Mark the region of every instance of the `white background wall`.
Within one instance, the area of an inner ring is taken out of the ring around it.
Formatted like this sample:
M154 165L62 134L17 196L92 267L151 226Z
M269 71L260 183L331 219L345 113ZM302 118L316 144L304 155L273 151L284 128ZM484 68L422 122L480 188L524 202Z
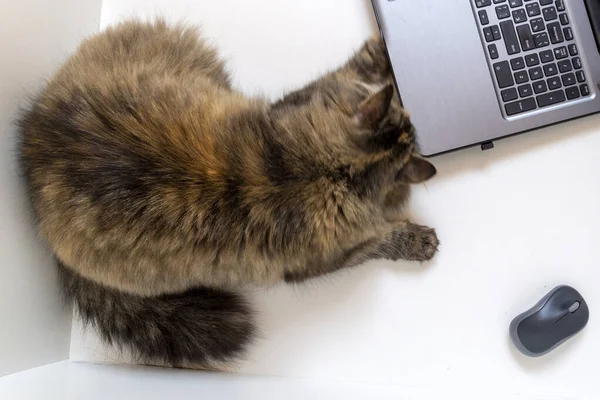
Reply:
M73 50L83 36L97 29L99 22L101 0L19 0L0 2L0 222L0 376L9 373L54 361L68 358L71 312L63 307L58 295L52 261L36 238L27 209L24 192L19 182L17 167L15 161L15 130L13 124L19 106L26 106L26 97L35 93L46 76L58 66L69 52Z
M217 44L228 61L237 86L249 93L279 96L283 91L295 88L329 69L333 68L361 43L364 38L377 32L370 0L201 0L104 0L101 25L105 26L121 19L137 16L145 17L165 16L174 21L184 21L200 25L207 36Z

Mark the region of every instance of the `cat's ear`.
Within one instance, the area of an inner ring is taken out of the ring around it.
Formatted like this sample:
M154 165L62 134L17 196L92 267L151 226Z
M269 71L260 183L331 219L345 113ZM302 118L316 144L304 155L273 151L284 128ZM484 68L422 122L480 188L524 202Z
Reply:
M437 172L435 167L430 163L424 159L413 155L411 155L407 164L400 170L396 176L396 180L408 184L417 184L428 180L434 176Z
M394 89L392 85L388 85L367 99L359 106L358 113L358 118L362 126L371 129L376 129L380 123L388 113L390 105L394 95Z

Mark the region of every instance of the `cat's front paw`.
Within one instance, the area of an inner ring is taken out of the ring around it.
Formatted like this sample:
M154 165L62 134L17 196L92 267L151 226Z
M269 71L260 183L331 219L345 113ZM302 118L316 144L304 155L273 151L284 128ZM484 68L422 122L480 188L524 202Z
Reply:
M434 229L432 228L422 226L418 226L413 237L409 237L409 246L411 250L408 254L407 260L424 261L431 260L438 251L439 244L439 240Z
M438 250L439 240L434 229L427 227L409 223L392 234L391 243L385 246L388 251L387 257L393 260L402 259L414 261L427 261L432 259Z

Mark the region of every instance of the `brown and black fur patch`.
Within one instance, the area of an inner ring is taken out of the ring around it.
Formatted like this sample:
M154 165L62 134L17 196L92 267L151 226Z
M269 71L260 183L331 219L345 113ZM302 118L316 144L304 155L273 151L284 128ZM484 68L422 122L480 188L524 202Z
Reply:
M255 332L250 310L235 292L242 284L271 285L282 281L299 282L375 258L425 260L433 257L438 245L434 230L406 222L399 212L410 194L409 186L433 177L435 168L417 155L414 128L394 92L389 65L381 39L371 39L343 67L274 103L261 98L249 98L232 88L223 62L193 28L132 21L111 28L87 40L53 77L20 121L20 155L26 183L37 217L39 231L57 257L66 294L77 304L83 318L96 327L107 341L128 347L145 359L179 365L211 366L240 356Z
M78 275L58 261L60 279L67 299L76 302L79 314L85 323L94 326L106 342L130 350L136 358L145 363L167 364L176 367L185 367L193 364L207 366L214 362L233 359L244 354L246 344L253 339L256 329L253 323L251 309L239 295L219 289L202 287L193 288L185 292L146 297L125 293L97 284ZM203 340L188 340L199 336Z

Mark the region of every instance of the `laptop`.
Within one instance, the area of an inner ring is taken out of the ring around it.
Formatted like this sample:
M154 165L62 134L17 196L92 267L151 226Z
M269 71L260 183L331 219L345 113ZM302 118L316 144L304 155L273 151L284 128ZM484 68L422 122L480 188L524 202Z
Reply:
M541 127L600 112L600 0L372 0L381 33L385 42L402 102L409 112L418 131L418 139L423 155L430 156L474 145L481 145L483 150L492 148L495 140Z

